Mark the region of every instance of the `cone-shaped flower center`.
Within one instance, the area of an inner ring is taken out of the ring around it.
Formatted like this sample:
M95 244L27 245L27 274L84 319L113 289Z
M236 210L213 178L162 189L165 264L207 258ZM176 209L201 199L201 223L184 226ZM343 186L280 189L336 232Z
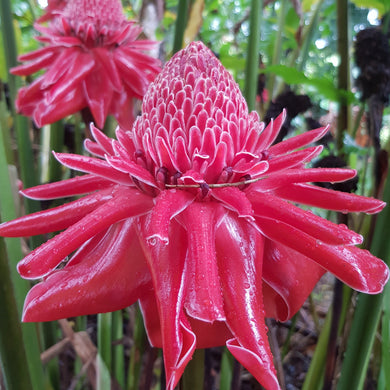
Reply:
M143 104L143 114L135 124L133 138L136 149L137 162L142 164L155 176L157 180L166 184L176 184L178 179L186 184L206 182L208 184L218 183L235 182L264 173L268 166L258 140L263 128L255 112L248 114L247 105L236 83L213 54L201 43L193 43L189 47L172 58L169 64L157 78L145 96Z
M97 38L100 35L104 37L108 35L109 36L111 32L115 32L122 27L123 24L126 20L120 0L69 0L62 14L73 31L74 31L75 35L82 39L84 37L85 40L93 35Z

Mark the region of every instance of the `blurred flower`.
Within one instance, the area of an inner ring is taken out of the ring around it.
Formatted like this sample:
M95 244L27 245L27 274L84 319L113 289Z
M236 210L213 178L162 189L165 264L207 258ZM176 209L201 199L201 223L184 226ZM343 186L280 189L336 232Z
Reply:
M21 191L26 196L37 200L90 194L59 207L37 213L0 225L0 234L6 236L23 236L64 230L24 258L17 266L22 277L32 279L45 278L28 293L24 309L23 321L46 321L64 317L118 310L139 300L149 338L154 346L163 347L168 389L173 389L195 349L226 344L234 356L268 389L279 389L266 332L265 315L284 321L292 317L301 306L323 273L328 270L350 286L365 293L380 293L388 278L388 268L381 260L354 246L362 242L362 237L345 226L332 223L292 204L298 203L345 212L378 213L385 205L382 201L314 186L308 182L339 182L355 176L353 169L305 168L304 165L320 153L322 146L302 148L325 135L327 128L319 128L271 146L284 120L284 113L265 128L255 112L250 113L237 84L214 55L201 43L193 43L173 57L150 87L143 101L142 113L131 131L117 130L117 140L110 139L92 125L91 132L95 141L87 140L84 147L96 157L67 154L55 154L61 163L86 175ZM74 251L74 255L62 270L55 268Z
M133 105L133 98L142 99L149 84L160 70L159 61L143 53L155 47L156 42L145 40L136 40L142 29L125 18L120 0L69 0L62 11L55 11L58 15L53 16L48 28L36 23L35 27L42 35L36 38L46 45L35 51L20 56L19 60L27 63L11 69L14 75L26 76L41 70L46 70L30 85L20 89L16 102L17 109L23 114L32 117L38 126L48 124L88 107L96 123L102 127L108 114L113 114L123 128L130 128L134 120Z
M60 11L64 9L67 3L67 0L48 0L48 3L44 13L40 18L35 21L38 23L42 23L50 20L54 17L60 13Z

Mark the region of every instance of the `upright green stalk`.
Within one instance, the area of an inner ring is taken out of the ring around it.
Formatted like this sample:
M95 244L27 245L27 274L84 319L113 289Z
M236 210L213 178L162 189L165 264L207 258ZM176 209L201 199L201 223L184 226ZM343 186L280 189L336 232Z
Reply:
M0 238L0 319L0 362L6 385L7 390L11 390L32 389L31 381L28 367L28 363L23 341L22 331L13 287L10 276L9 262L3 238Z
M205 358L205 353L204 349L196 349L194 353L192 358L188 364L183 374L182 381L182 390L204 390L204 372L205 368L204 364Z
M17 137L18 155L21 174L21 178L25 187L30 187L37 184L37 178L34 161L31 142L29 134L29 123L26 117L16 115L14 111L14 126ZM17 54L15 36L13 26L13 17L11 7L10 0L2 0L0 3L0 12L2 31L4 40L5 56L6 64L8 70L17 64L16 60ZM14 103L19 84L19 80L10 73L8 79L10 94L10 98ZM25 198L26 213L38 211L38 203Z
M189 8L190 0L179 0L177 13L177 17L175 27L175 32L173 48L173 54L182 49L183 45L183 41L185 29L187 25L188 13Z
M288 7L288 3L287 0L282 0L279 11L278 20L277 33L276 38L274 43L274 47L271 65L276 65L280 63L281 54L282 48L282 43L285 20ZM268 88L270 96L270 101L275 95L274 91L275 87L275 81L276 77L273 73L269 78Z
M358 300L353 320L349 337L344 361L342 367L340 379L336 390L362 390L364 385L368 365L374 340L382 310L383 294L373 295L359 294ZM371 247L371 252L376 256L385 260L388 265L390 262L390 243L389 239L390 233L390 208L386 207L378 216ZM384 193L384 201L390 203L390 181L388 176Z
M112 329L113 333L112 338L115 344L113 347L112 357L113 363L113 373L116 379L120 385L123 390L125 387L125 380L124 357L124 350L123 343L118 342L123 339L123 317L121 311L117 311L112 314Z
M145 351L145 347L147 342L147 338L142 316L142 314L138 306L136 306L135 316L133 330L133 343L132 347L130 351L130 357L128 371L127 385L126 390L135 390L139 389L140 375L142 367L142 351Z
M40 353L34 324L25 324L21 325L20 321L23 304L24 299L29 287L28 282L20 277L16 270L16 262L23 257L20 245L20 239L14 238L5 239L7 255L0 254L0 260L3 264L1 266L4 272L0 270L1 277L0 286L4 286L4 291L8 296L4 302L0 299L1 304L0 309L10 311L9 318L0 313L0 324L9 328L6 332L0 329L0 333L5 336L4 338L5 344L0 345L0 354L3 361L4 368L10 367L11 363L5 363L8 355L11 351L17 356L25 354L27 358L27 364L23 364L23 359L19 361L12 360L18 369L21 364L29 368L30 375L30 379L25 378L26 382L31 381L34 389L38 390L43 389L43 372L40 360ZM9 170L5 154L5 149L10 145L4 145L2 136L2 128L0 128L0 214L4 220L10 220L16 217L14 198L14 193L9 175ZM14 299L17 309L16 315L12 313L15 312L10 294L14 294ZM23 338L19 337L17 328L22 329ZM18 376L26 375L23 369ZM9 349L8 343L13 343L13 347ZM18 387L21 389L29 389L32 387ZM13 331L8 331L11 327L16 329ZM11 373L5 372L5 375L11 375L12 369ZM9 260L8 266L4 263ZM18 337L14 341L13 337ZM13 285L12 289L8 286ZM22 351L15 351L19 349Z
M263 0L251 0L250 23L250 33L248 43L246 66L246 73L244 94L250 111L254 110L255 106L257 89L257 82L259 66L259 54L260 32L260 23L263 4Z
M344 91L348 91L350 83L349 56L348 20L348 0L337 0L337 21L338 33L337 46L340 63L338 69L338 89ZM349 124L348 104L346 94L340 94L339 101L338 121L336 143L336 147L340 157L342 154L344 134L348 130Z

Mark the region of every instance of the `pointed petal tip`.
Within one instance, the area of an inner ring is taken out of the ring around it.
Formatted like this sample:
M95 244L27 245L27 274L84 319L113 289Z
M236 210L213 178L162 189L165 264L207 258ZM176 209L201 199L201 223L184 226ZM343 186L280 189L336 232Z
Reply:
M281 390L276 374L275 370L272 363L272 357L266 356L261 357L254 353L252 351L241 346L237 340L234 338L227 341L226 345L228 349L237 360L248 370L265 389L270 390Z

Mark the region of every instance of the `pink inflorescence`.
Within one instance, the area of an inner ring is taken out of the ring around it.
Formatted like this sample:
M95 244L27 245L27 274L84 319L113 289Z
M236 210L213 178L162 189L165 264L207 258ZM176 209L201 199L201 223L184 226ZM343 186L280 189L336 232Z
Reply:
M351 178L357 173L351 169L307 168L307 164L322 151L322 146L307 146L325 135L327 128L315 129L273 145L284 119L283 113L266 127L259 121L256 113L250 113L237 85L212 52L198 41L176 54L150 86L143 100L142 113L131 130L117 129L115 141L91 125L93 139L85 141L85 147L94 157L60 153L55 155L64 166L87 173L86 175L21 191L25 196L36 199L51 199L81 195L85 196L55 208L30 215L0 225L0 234L6 236L25 236L64 230L19 261L18 269L22 277L32 279L43 278L42 282L33 287L26 298L23 321L44 321L73 316L118 310L139 301L151 345L163 348L168 390L175 387L195 349L226 344L231 352L267 390L279 389L267 336L265 316L285 321L298 311L319 279L327 270L356 290L371 294L380 293L389 277L387 264L356 245L362 243L362 237L345 226L335 224L296 206L297 203L336 211L378 213L385 205L383 201L317 187L311 182L340 182ZM74 252L65 268L57 269L58 264Z
M133 99L142 99L149 84L160 70L159 61L146 53L156 46L156 42L137 39L142 29L132 21L127 21L123 12L120 0L70 0L63 4L59 4L59 10L53 10L48 28L36 23L35 28L42 34L36 38L45 45L37 50L20 56L19 60L26 63L12 69L13 75L26 76L41 70L46 71L30 85L19 90L16 106L21 113L32 117L38 126L48 124L84 109L88 108L97 124L102 128L108 114L114 115L122 127L130 129L134 120Z

